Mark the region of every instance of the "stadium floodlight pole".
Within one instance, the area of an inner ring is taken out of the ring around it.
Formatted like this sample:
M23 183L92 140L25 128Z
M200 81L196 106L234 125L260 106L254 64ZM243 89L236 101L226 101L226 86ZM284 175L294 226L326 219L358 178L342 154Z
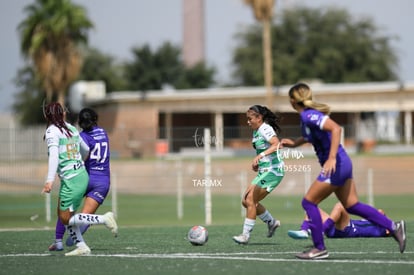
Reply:
M266 104L270 109L274 109L273 90L273 79L272 72L273 74L272 65L273 67L271 48L271 23L270 19L265 19L267 20L263 20L263 48L264 70L264 79L266 90Z
M249 5L252 9L256 20L263 24L262 43L264 66L264 81L266 89L266 104L268 108L273 109L273 68L271 43L271 29L273 13L273 9L276 0L244 0L245 4Z
M210 129L205 127L204 132L204 172L205 170L204 180L205 186L204 184L205 190L205 224L209 226L212 222L212 212L211 189L211 140Z

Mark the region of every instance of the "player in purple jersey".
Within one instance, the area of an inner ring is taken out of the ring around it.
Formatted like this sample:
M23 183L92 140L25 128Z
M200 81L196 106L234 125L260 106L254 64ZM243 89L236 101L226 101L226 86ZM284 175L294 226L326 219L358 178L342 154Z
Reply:
M85 199L82 211L82 213L94 214L106 197L110 188L110 159L109 140L106 131L97 125L98 117L95 111L89 108L85 108L80 111L78 121L79 125L82 129L80 135L89 148L89 156L85 162L85 166L89 176L89 181L85 195ZM63 245L62 241L65 231L65 227L58 218L56 225L55 236L55 242L49 246L49 251L59 251L63 250ZM72 238L68 237L66 241L66 246L72 246L73 244ZM85 225L80 228L82 234L88 229L89 225Z
M326 237L331 238L337 238L380 237L389 237L390 233L387 229L364 219L359 220L351 219L349 214L346 211L342 204L338 202L333 208L329 215L324 210L320 209L323 225L323 230ZM294 239L308 239L310 228L308 216L306 216L301 226L301 230L289 230L288 235ZM385 216L385 214L380 208L378 211Z
M380 213L372 206L359 202L352 170L352 163L344 148L340 145L341 127L329 117L330 109L328 105L316 102L312 100L312 92L309 86L303 83L299 83L290 88L289 93L290 102L292 106L300 115L301 123L302 137L295 140L289 139L282 139L281 144L285 147L296 147L308 143L312 144L319 161L322 167L321 172L309 188L302 201L302 206L310 220L309 223L314 247L306 251L297 254L296 257L302 259L318 259L327 258L329 255L326 249L323 236L323 226L320 212L317 205L334 192L348 213L359 216L387 229L398 243L400 252L404 253L406 242L406 230L404 221L395 222Z

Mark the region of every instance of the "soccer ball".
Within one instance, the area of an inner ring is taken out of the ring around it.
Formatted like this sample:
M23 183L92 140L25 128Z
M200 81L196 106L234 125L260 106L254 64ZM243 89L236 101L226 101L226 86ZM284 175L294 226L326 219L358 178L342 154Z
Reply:
M208 240L208 232L206 228L202 226L198 225L194 226L189 230L187 237L188 241L193 245L198 246L204 245Z

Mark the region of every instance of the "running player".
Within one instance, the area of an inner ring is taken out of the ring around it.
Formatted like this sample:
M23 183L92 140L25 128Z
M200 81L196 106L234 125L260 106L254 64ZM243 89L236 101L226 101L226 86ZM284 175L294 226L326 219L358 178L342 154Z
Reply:
M321 172L309 188L302 201L302 205L309 219L313 243L314 247L302 253L298 253L296 257L302 259L316 259L327 258L329 255L324 243L322 219L317 205L334 192L348 213L362 217L389 230L399 245L400 252L403 253L406 245L406 230L404 221L394 222L387 217L379 213L377 209L369 205L359 202L352 170L352 162L348 155L340 143L341 127L329 117L330 109L328 105L313 101L312 96L312 92L309 86L303 83L299 83L290 88L289 93L289 99L292 107L300 114L301 124L302 136L294 140L284 138L281 142L284 147L295 147L311 142L322 167Z
M76 245L76 249L64 255L69 256L86 255L90 254L90 249L86 244L79 229L83 226L87 226L93 224L105 224L112 232L116 237L118 228L112 212L108 212L104 215L92 215L89 213L83 213L75 214L76 210L80 205L88 186L89 177L84 165L81 155L84 156L96 154L93 149L89 152L89 147L83 140L74 126L64 121L65 111L59 103L50 103L44 109L44 114L47 121L47 129L45 135L45 139L47 143L49 159L48 162L48 173L46 182L41 193L50 193L52 188L56 173L58 173L60 179L61 185L59 192L58 211L58 218L67 228L73 241Z
M250 233L253 229L257 216L268 225L268 230L267 237L272 237L277 227L280 227L280 221L272 217L269 211L260 203L273 189L277 187L284 177L283 161L278 156L277 151L279 144L278 135L280 131L279 122L279 117L265 106L255 105L248 109L247 114L247 119L248 125L253 129L253 135L252 144L256 151L256 155L252 162L252 170L258 173L246 190L242 199L242 204L246 209L246 217L244 221L242 234L232 237L235 242L241 244L247 244L250 237Z

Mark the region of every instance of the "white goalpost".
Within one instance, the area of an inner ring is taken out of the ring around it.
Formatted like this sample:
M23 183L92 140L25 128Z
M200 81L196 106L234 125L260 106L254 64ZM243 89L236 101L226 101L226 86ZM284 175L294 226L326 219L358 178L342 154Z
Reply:
M115 173L111 173L111 185L110 192L111 190L111 195L112 211L115 217L118 217L118 202L117 183L117 177Z
M374 199L373 182L373 172L372 168L369 168L367 171L367 196L368 204L372 206L374 206Z
M51 222L51 207L52 209L51 202L51 195L50 193L46 193L45 196L45 206L46 214L45 212L46 218L46 222Z
M179 220L182 220L183 218L184 213L183 206L183 183L182 166L182 162L181 158L176 159L177 183L177 216Z
M205 224L209 226L212 222L212 211L211 190L210 186L211 178L211 140L210 129L205 127L204 132L204 169L205 173L204 175L204 179L206 183L205 186Z

